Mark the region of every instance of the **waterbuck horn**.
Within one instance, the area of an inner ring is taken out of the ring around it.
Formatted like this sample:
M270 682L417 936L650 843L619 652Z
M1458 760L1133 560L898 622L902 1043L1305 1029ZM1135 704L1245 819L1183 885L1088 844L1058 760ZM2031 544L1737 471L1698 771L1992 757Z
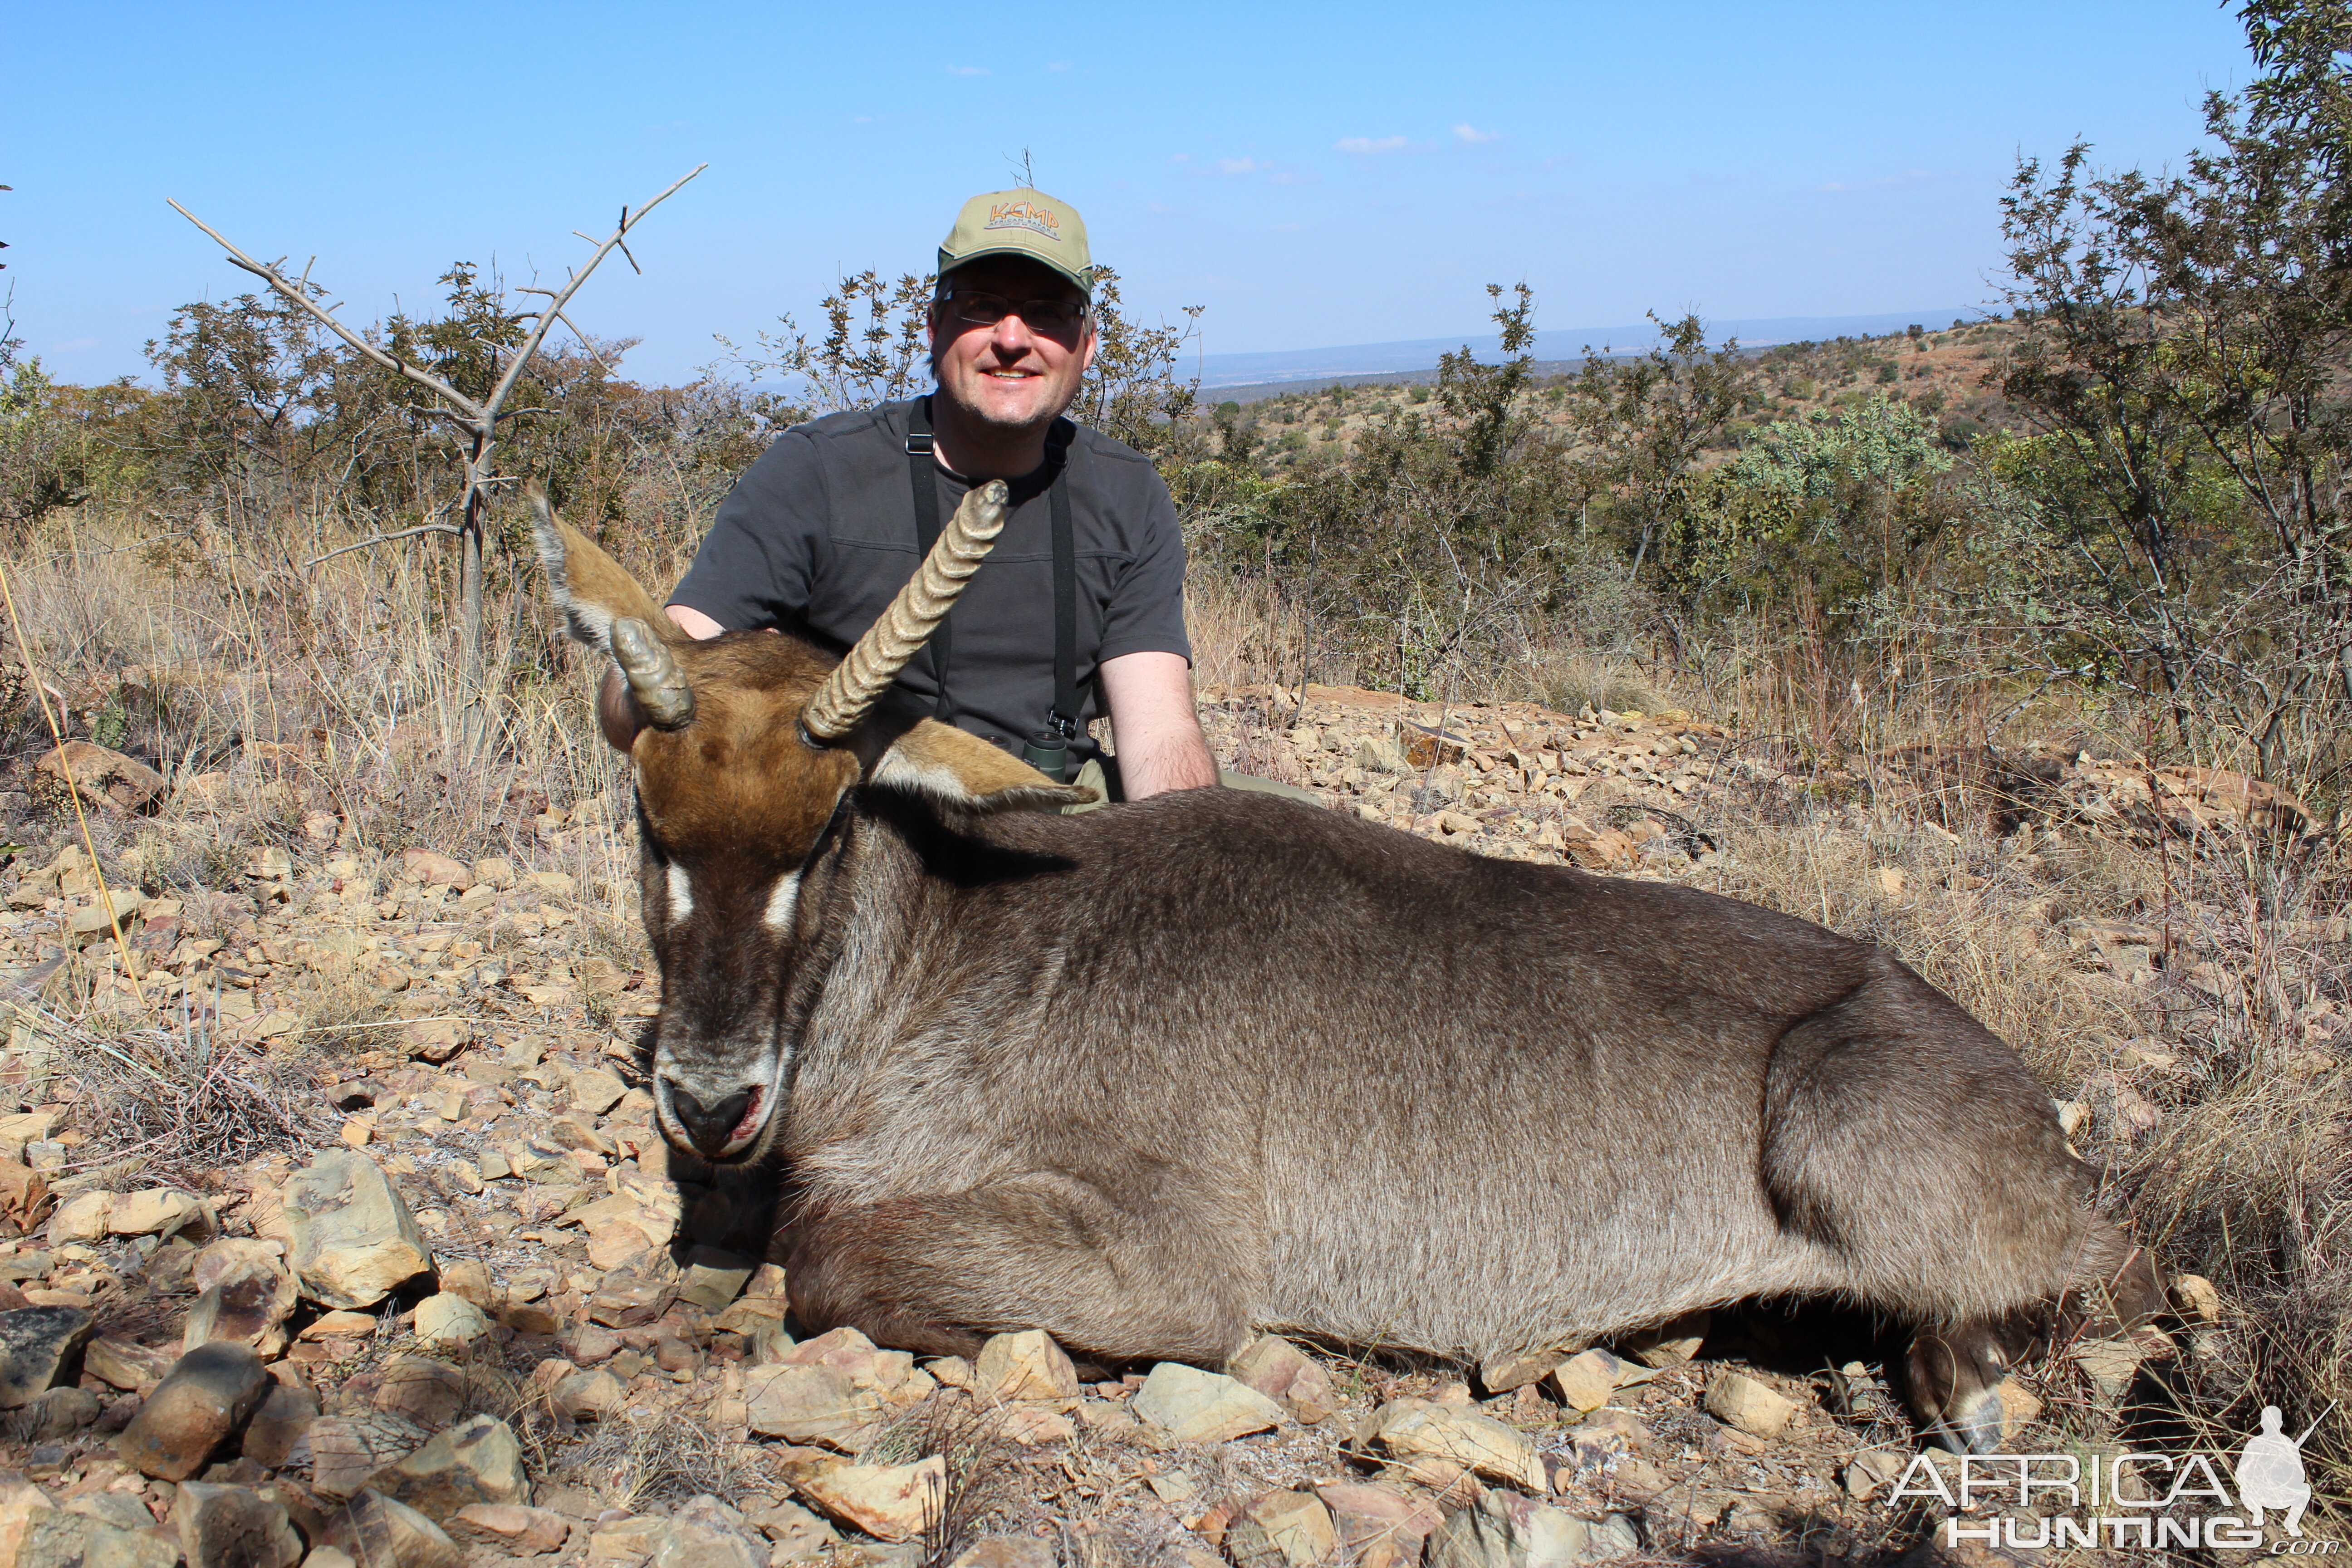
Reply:
M1006 514L1007 489L1003 480L993 480L969 492L918 572L827 679L804 709L800 721L808 737L822 743L835 741L850 732L945 617L1002 530Z
M609 633L612 654L624 673L637 705L653 725L663 730L677 730L693 720L695 699L669 647L641 620L625 617L614 620Z

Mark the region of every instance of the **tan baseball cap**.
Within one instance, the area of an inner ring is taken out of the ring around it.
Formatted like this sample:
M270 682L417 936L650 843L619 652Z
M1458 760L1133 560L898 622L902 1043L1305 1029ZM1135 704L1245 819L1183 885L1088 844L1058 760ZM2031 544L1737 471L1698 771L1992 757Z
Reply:
M942 276L954 268L981 258L1000 255L1020 255L1034 258L1068 279L1090 295L1093 274L1085 224L1074 206L1034 189L1015 189L979 195L964 203L953 226L939 249L938 270Z

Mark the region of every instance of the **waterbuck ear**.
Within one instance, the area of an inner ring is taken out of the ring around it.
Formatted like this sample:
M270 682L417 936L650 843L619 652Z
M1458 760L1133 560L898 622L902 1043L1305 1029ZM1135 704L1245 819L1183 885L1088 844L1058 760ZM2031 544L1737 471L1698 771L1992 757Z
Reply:
M533 512L533 531L541 559L548 575L551 595L565 616L570 636L607 657L613 657L612 626L618 619L636 619L663 637L671 634L672 625L649 593L592 541L554 516L542 487L533 480L525 490Z
M917 793L945 805L973 810L1051 809L1098 799L1094 790L1056 784L1031 766L982 740L935 720L922 718L885 748L868 771L867 783Z

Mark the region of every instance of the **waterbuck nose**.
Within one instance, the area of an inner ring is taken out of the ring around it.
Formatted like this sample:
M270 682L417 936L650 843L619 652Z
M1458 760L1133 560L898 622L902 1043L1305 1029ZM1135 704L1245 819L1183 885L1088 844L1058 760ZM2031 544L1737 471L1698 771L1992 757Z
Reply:
M673 1082L669 1088L672 1111L698 1152L707 1157L716 1158L734 1138L736 1128L747 1119L759 1091L754 1086L742 1089L707 1109L698 1096Z

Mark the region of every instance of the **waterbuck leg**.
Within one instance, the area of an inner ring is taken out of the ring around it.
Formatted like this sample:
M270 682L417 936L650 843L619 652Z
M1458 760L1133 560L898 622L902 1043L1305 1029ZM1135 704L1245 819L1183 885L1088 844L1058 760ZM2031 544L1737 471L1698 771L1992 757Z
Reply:
M1074 1182L1042 1178L935 1198L917 1197L803 1216L795 1224L786 1272L792 1314L811 1332L851 1325L880 1344L923 1353L971 1355L991 1333L1043 1328L1072 1352L1110 1363L1146 1358L1221 1363L1244 1342L1248 1307L1226 1274L1202 1268L1196 1249L1188 1267L1171 1240L1180 1223L1158 1215L1148 1226Z

